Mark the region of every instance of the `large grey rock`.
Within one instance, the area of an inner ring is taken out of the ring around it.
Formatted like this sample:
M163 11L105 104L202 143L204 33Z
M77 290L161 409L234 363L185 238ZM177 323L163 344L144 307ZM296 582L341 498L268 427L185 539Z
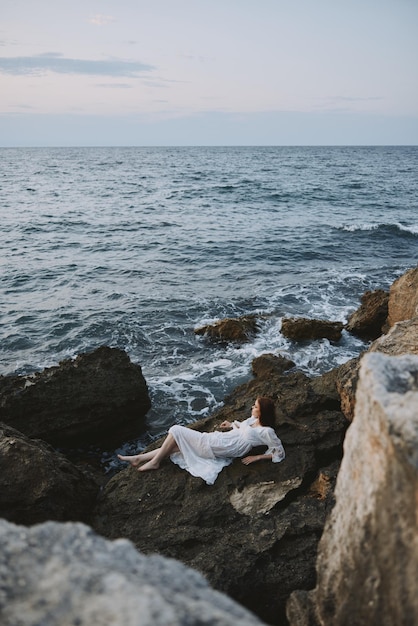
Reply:
M391 357L376 353L364 355L361 363L355 417L347 433L344 445L344 454L335 490L336 504L325 527L318 551L316 588L309 594L301 592L293 594L288 604L288 616L292 626L319 624L323 626L386 626L418 624L418 597L417 593L418 565L418 357L411 355Z
M0 516L16 523L29 525L49 520L64 521L89 521L99 488L98 484L48 444L39 440L33 440L7 425L0 423Z
M0 520L0 622L2 626L181 626L187 625L254 626L261 624L258 619L224 595L211 589L205 579L198 573L173 560L158 556L143 556L126 540L108 541L98 536L88 527L82 524L48 522L28 529Z
M101 444L110 442L114 445L128 438L136 436L145 428L145 415L151 405L146 384L139 365L133 364L125 352L116 348L102 347L90 353L79 355L76 359L64 361L58 365L29 376L0 376L0 419L28 436L45 440L55 446L81 446L87 443Z

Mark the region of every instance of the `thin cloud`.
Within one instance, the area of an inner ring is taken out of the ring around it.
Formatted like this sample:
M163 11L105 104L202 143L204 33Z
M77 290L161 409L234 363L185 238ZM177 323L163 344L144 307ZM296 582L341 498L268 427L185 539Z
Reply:
M108 24L116 21L116 19L112 16L100 14L96 14L89 19L89 23L99 26L107 25Z
M40 75L50 72L61 74L71 74L124 77L138 77L140 74L154 70L154 66L139 62L119 59L101 60L77 59L67 58L58 53L49 52L43 54L24 57L0 57L0 73L15 75Z

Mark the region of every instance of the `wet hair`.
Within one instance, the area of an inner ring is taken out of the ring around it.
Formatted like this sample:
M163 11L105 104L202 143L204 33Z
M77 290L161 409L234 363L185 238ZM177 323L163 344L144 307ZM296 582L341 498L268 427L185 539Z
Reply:
M262 426L268 426L274 428L275 424L275 409L274 402L270 398L264 397L257 398L260 408L260 414L259 421Z

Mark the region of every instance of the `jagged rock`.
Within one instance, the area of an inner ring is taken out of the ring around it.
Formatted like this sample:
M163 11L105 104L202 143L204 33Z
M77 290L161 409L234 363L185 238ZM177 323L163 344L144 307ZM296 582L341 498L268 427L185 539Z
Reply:
M70 520L89 521L99 488L97 484L50 446L42 441L30 439L9 426L0 423L0 516L14 522L22 524L33 524L49 520L65 521Z
M294 595L288 605L288 616L291 626L319 625L324 626L345 626L350 623L359 626L387 626L418 623L418 597L415 590L418 576L417 510L418 476L418 357L411 355L392 357L372 352L362 357L357 395L355 417L345 439L344 454L335 490L336 504L327 523L320 543L317 565L317 583L313 592Z
M382 335L371 344L367 352L378 352L393 356L408 354L418 354L418 317L402 322L396 323L389 331L386 335ZM356 399L356 392L361 356L349 361L338 368L337 383L337 389L340 395L341 401L341 410L350 422L352 421L354 414Z
M157 472L140 473L131 468L122 471L110 480L101 494L93 523L97 531L110 538L122 536L129 538L144 552L156 552L179 559L202 572L214 587L226 593L271 624L281 623L287 598L294 589L313 586L315 578L314 565L317 545L326 516L333 502L333 484L338 468L347 421L338 409L339 399L330 375L322 384L303 375L290 373L276 378L255 379L241 386L225 400L225 405L213 416L193 425L195 429L209 431L225 419L240 419L248 417L254 398L273 390L278 410L278 432L286 451L286 459L281 463L261 462L245 467L238 459L222 471L214 485L208 486L201 479L193 477L167 460ZM320 497L318 483L323 475L328 477L329 489L323 488Z
M295 363L289 359L280 355L275 355L271 353L267 353L255 358L252 362L252 372L254 376L258 376L264 378L267 376L274 376L281 375L286 371L295 367Z
M115 348L102 347L90 353L79 355L76 359L64 361L57 366L29 376L0 376L0 420L31 437L42 439L56 446L77 446L92 442L96 444L112 442L113 445L141 433L145 427L145 415L151 405L146 384L139 365L132 364L125 352Z
M322 320L303 318L283 318L282 323L281 331L284 336L290 339L297 341L312 340L326 338L332 341L339 341L341 336L344 325L340 322L333 322Z
M357 387L359 366L361 357L356 357L345 363L337 369L337 375L336 382L337 390L340 396L341 402L341 410L347 419L351 422L354 416L356 392Z
M409 270L394 282L390 288L388 308L388 322L390 328L397 322L409 319L418 315L418 267Z
M382 290L366 291L361 298L361 306L350 316L346 325L346 329L351 333L360 337L366 340L374 340L382 334L382 328L387 320L388 312L388 305L389 293Z
M226 596L213 590L202 576L176 561L158 556L146 556L137 552L133 545L125 540L110 542L98 536L87 526L80 524L60 524L52 522L25 529L0 519L0 623L4 626L67 626L72 625L175 626L213 624L220 626L255 626L261 623L258 619Z
M227 318L210 325L208 325L195 329L195 334L200 335L204 335L210 338L210 339L225 342L233 341L234 342L246 342L253 338L257 331L257 320L255 315L249 315L236 318Z
M418 316L411 319L396 323L387 334L377 339L369 348L369 352L380 352L388 355L395 356L405 354L418 354Z

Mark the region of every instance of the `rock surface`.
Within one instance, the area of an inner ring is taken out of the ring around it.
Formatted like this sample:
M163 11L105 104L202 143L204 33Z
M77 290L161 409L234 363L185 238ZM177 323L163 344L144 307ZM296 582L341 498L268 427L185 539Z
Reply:
M101 347L93 352L80 355L74 360L63 361L60 365L29 376L0 376L0 420L31 437L42 439L56 446L77 446L92 442L96 444L109 443L113 445L141 433L145 427L145 415L151 405L146 384L139 365L132 364L125 352L115 348Z
M284 336L290 339L297 341L312 340L326 338L332 341L339 341L341 336L344 325L340 322L332 322L324 320L320 320L307 318L283 318L282 323L281 331Z
M213 324L204 326L194 330L195 334L200 335L204 335L213 340L224 342L246 342L253 338L257 331L257 319L255 315L250 315L248 316L242 316L238 318L225 318Z
M344 455L335 489L336 504L326 525L320 544L317 565L317 585L311 593L299 592L291 597L288 606L288 615L291 626L313 625L330 626L385 626L418 624L418 597L416 593L416 583L418 579L418 513L416 496L418 489L418 356L390 357L373 352L364 356L361 363L355 418L347 433L344 445Z
M264 377L272 375L279 375L295 367L295 363L289 359L280 355L276 355L271 353L267 353L255 358L252 362L252 372L254 376Z
M137 552L130 542L123 540L111 542L97 536L91 529L81 524L61 524L49 522L28 529L0 520L0 623L4 626L97 626L101 625L146 626L174 626L214 624L221 626L255 626L261 623L257 618L225 596L211 589L203 577L179 563L159 556L145 556Z
M386 322L388 314L388 305L389 295L387 291L380 290L368 291L364 293L361 299L361 307L350 316L346 325L346 330L366 340L374 340L382 334L382 329Z
M405 273L392 284L390 290L388 309L388 322L390 328L397 322L409 319L418 315L418 267L409 270Z
M277 431L283 442L287 457L282 463L260 462L246 467L238 460L222 471L214 485L208 486L201 479L193 477L167 460L157 472L141 473L131 468L120 472L105 487L97 507L94 526L97 531L110 538L125 536L144 552L155 552L176 558L203 573L215 588L226 593L271 624L280 624L284 618L286 600L293 589L313 587L315 577L314 567L317 545L327 515L333 503L333 487L342 452L342 445L347 421L337 409L339 402L334 375L325 376L323 380L312 380L300 373L276 374L256 379L238 388L225 402L225 406L215 415L192 426L197 430L211 430L224 419L247 418L255 396L269 395L275 399L278 409Z
M0 423L0 517L21 524L33 524L49 520L65 521L72 520L89 521L99 488L97 484L50 446L42 441L30 439L9 426Z

